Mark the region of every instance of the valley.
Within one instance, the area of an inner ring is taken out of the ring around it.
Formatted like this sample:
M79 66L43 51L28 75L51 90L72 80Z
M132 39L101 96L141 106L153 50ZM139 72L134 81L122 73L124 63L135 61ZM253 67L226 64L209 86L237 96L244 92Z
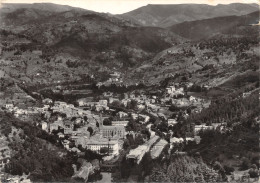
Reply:
M50 3L16 4L4 4L0 9L0 157L0 181L9 182L165 182L256 182L259 177L259 75L259 8L257 4L244 4L238 3L216 6L197 4L165 5L148 5L120 15L115 15Z

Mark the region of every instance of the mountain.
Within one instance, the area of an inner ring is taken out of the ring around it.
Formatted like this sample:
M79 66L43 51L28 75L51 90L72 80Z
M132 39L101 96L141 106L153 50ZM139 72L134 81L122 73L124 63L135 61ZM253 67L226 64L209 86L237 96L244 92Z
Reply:
M180 23L187 21L190 21L206 19L223 16L239 15L243 15L251 13L259 10L259 6L256 4L247 4L236 3L232 4L225 5L221 4L214 6L203 4L187 4L165 5L160 5L150 4L124 14L118 15L120 17L131 20L133 22L138 23L143 26L149 26L168 27Z
M185 38L192 40L198 40L221 35L232 36L245 36L259 33L259 26L253 26L253 25L258 23L259 21L259 11L258 11L242 16L232 16L220 17L208 19L193 21L185 22L171 26L170 30L179 35Z
M18 72L12 72L12 74L20 73L21 77L29 78L39 72L45 73L47 77L55 80L64 78L64 74L69 77L73 74L73 78L77 78L78 74L97 73L97 70L107 72L115 68L124 71L131 67L135 66L152 57L159 52L185 40L169 30L156 27L142 27L120 18L107 14L92 12L85 10L63 6L48 4L39 4L43 7L52 6L57 7L58 10L51 10L39 9L39 5L20 6L16 5L11 11L1 11L0 20L0 27L3 31L0 31L1 41L5 42L3 46L3 51L2 58L8 60L13 60L13 56L18 59L14 64L18 64L19 62L23 62L23 68ZM30 56L34 50L42 51L39 58L32 60Z
M61 12L74 10L81 11L86 11L93 12L91 11L80 8L73 7L65 5L62 5L50 3L35 3L31 4L15 3L2 3L1 12L9 13L14 11L18 9L28 8L31 9L46 11L53 12Z

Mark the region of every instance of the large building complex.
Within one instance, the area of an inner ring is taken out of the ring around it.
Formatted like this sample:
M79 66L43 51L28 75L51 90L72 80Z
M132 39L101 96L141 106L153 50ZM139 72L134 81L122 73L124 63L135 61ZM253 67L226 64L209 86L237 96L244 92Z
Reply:
M119 125L117 126L102 126L100 127L100 131L102 135L102 137L106 138L117 139L121 139L125 138L125 127L123 126L119 126Z

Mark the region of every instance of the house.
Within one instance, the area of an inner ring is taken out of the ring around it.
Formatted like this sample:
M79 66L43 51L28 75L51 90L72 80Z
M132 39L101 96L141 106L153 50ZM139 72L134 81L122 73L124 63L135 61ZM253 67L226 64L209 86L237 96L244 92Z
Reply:
M124 112L120 111L117 113L119 117L120 118L128 117L128 114Z
M64 138L65 137L63 133L60 132L57 134L59 138Z
M42 130L47 131L48 131L48 123L46 122L42 122L41 125L42 126Z
M132 92L129 96L129 98L134 99L135 99L135 94L133 93Z
M128 93L124 93L124 99L128 99L129 97Z
M106 107L107 107L108 101L106 100L99 100L99 105Z
M72 134L73 128L74 128L74 124L70 121L65 121L64 124L64 132L65 136L67 134Z
M112 97L113 95L113 93L111 92L104 92L103 95L105 97Z
M213 126L199 125L195 125L195 130L194 128L195 134L198 134L200 131L205 130L213 129L214 127Z
M168 94L172 94L175 90L175 86L170 86L166 88L167 95Z
M55 121L55 122L50 124L49 127L50 125L50 132L52 132L54 130L58 130L60 128L64 128L63 122L59 120Z
M101 105L96 105L95 107L95 111L99 112L103 110L105 108Z
M7 109L11 109L14 108L14 105L12 104L5 104L5 108Z
M139 119L143 120L144 122L145 123L149 121L150 119L150 117L146 115L140 114L139 115Z
M81 152L78 148L74 147L69 151L79 153Z
M173 126L177 124L178 122L177 123L176 119L168 119L168 123L169 127L171 124Z
M113 72L115 73L110 74L111 78L119 78L120 77L120 73L116 72Z
M119 99L117 98L110 97L108 103L109 101L109 104L113 103L115 101L119 101Z
M33 50L32 53L36 55L41 56L42 55L42 51L40 50Z
M179 144L184 142L184 139L182 138L178 138L174 137L170 139L170 149L172 149L173 148L175 144Z
M138 110L142 110L145 109L145 105L139 104L137 106Z
M135 113L131 113L131 116L133 120L139 119L138 118L139 115Z
M62 143L65 148L68 149L69 149L69 147L70 141L68 140L64 140Z
M174 104L181 107L190 105L190 101L189 100L185 98L180 98L182 99L174 99L172 100L172 104Z
M47 99L43 99L42 102L44 104L52 104L53 103L52 99L46 98Z

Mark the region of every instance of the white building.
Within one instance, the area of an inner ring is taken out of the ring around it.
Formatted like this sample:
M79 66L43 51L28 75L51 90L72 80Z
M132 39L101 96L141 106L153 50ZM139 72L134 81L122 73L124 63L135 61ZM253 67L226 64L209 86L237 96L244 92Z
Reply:
M42 126L42 130L47 131L48 131L48 123L46 122L42 122L41 125Z
M100 154L101 152L99 151L103 148L107 148L109 151L109 155L118 155L119 153L119 144L117 140L111 140L111 141L107 139L100 139L96 140L91 140L87 141L86 146L86 148L90 150Z
M199 125L195 125L195 134L198 134L200 131L205 130L213 129L214 127L213 126Z
M130 122L128 121L112 121L111 124L112 122L112 126L128 126L126 125Z
M119 118L129 117L128 116L128 114L124 112L120 111L118 113Z
M100 129L102 136L102 137L106 138L110 139L108 138L115 139L124 139L126 134L124 126L118 125L114 125L116 126L101 126Z
M168 123L169 127L171 124L173 126L177 124L178 122L177 123L176 119L168 119Z

